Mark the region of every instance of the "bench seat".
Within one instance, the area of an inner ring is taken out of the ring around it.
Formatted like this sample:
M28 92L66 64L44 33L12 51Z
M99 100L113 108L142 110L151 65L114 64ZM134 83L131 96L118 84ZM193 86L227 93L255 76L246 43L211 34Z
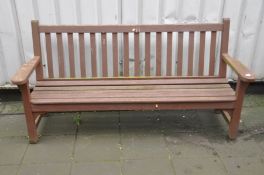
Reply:
M64 80L38 81L36 86L31 94L31 104L80 104L87 103L91 104L98 103L162 103L191 102L231 102L236 100L235 93L228 83L226 79L222 78L213 78L209 79L162 79L122 80L118 79L110 80Z

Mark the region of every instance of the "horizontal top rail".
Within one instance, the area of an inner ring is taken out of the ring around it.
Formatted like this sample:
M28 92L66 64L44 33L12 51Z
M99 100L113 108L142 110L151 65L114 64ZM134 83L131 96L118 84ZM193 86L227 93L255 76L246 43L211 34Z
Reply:
M223 29L223 24L221 23L210 23L202 24L198 23L200 24L162 24L134 25L40 25L39 28L39 32L46 33L65 33L63 32L70 33L109 33L130 32L176 32L203 31L222 31Z

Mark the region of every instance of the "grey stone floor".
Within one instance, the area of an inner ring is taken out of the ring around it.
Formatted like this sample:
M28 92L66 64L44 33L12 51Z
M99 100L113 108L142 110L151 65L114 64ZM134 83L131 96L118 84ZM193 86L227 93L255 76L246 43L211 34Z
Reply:
M42 120L39 130L41 137L39 143L34 145L28 144L23 110L20 102L0 102L0 175L40 175L44 174L55 175L80 175L84 174L99 175L186 175L194 174L199 175L228 175L264 175L264 95L248 95L244 104L239 136L236 141L229 141L226 136L227 132L227 126L220 114L216 114L212 111L203 110L177 111L114 112L95 112L69 113L51 113ZM73 118L80 115L82 123L78 126L73 122Z

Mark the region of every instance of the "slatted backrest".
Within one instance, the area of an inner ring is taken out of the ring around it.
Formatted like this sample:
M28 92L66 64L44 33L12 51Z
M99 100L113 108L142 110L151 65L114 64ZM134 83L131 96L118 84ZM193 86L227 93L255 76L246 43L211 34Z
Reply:
M38 80L44 78L73 78L106 77L130 77L169 76L215 76L226 77L226 64L220 59L221 53L227 52L228 47L229 19L224 19L222 23L190 24L175 24L153 25L96 25L70 26L58 25L54 26L44 25L38 25L38 21L32 21L32 25L34 48L34 54L42 56L42 66L37 67L37 76ZM41 55L41 49L43 50Z

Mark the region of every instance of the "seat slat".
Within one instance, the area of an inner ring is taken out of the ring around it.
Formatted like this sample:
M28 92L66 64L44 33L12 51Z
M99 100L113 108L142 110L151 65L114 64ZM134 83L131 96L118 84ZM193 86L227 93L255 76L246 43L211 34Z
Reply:
M226 84L227 80L224 78L212 78L210 79L149 79L145 79L139 80L141 79L133 80L135 79L129 80L125 79L121 80L79 80L73 81L75 80L69 81L62 81L64 80L58 81L37 81L37 86L81 86L92 85L90 86L101 85L103 86L108 85L121 85L119 86L126 85L151 85L158 84L162 85L177 84Z
M57 86L45 87L39 86L41 87L36 86L34 89L34 91L73 91L73 90L77 91L81 91L86 90L86 91L91 90L89 91L98 90L107 90L116 89L130 90L141 89L146 90L151 89L149 90L156 89L215 89L215 88L219 89L226 88L230 88L230 85L228 84L195 84L193 85L154 85L156 86L150 85L146 85L136 86L138 85L132 86Z
M220 102L235 101L235 97L233 96L229 96L225 97L177 97L179 98L171 97L164 97L154 98L150 97L146 98L79 98L59 99L31 99L31 103L36 104L68 104L75 103L79 104L84 103L155 103L163 103L182 102Z

